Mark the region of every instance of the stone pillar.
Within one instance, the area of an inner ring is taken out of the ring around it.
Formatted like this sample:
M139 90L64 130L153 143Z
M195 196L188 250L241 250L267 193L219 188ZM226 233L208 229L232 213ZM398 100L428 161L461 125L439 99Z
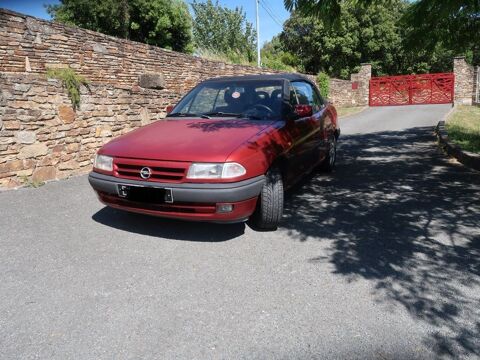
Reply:
M478 66L475 68L474 75L474 94L473 103L477 105L480 105L480 66Z
M371 64L367 63L362 63L359 72L351 75L352 89L353 94L352 101L356 106L365 106L369 104L369 82L371 78L371 72L372 68ZM353 84L356 83L356 85Z
M472 101L474 94L474 68L465 61L465 57L454 57L453 69L455 77L454 94L454 103L462 105L472 105Z

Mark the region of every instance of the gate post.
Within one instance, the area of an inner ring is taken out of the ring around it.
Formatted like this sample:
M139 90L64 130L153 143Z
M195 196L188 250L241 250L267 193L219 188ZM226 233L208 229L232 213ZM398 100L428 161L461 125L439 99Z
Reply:
M362 63L359 72L355 74L351 74L351 82L358 82L358 88L354 95L355 104L362 106L366 106L370 104L370 90L371 68L371 64L367 63Z
M454 103L457 104L472 105L474 93L474 68L465 61L465 57L455 57L453 61L454 81Z

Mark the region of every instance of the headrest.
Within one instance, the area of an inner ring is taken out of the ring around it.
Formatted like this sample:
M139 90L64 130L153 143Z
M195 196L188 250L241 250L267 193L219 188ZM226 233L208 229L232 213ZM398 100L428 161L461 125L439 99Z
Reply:
M272 91L271 95L271 99L274 100L281 99L282 97L282 91L281 89L277 89L277 90Z

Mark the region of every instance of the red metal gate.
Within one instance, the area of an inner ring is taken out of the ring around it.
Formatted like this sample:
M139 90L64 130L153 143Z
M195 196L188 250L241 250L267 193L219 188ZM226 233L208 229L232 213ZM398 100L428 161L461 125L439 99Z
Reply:
M370 80L369 103L370 106L403 105L426 104L436 104L449 103L453 102L454 94L454 73L436 73L434 74L412 75L395 76L375 77Z

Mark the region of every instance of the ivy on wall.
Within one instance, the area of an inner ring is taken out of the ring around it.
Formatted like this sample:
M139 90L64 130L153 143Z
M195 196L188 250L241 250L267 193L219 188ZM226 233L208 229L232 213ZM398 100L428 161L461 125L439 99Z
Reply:
M68 95L71 101L73 109L77 109L80 104L80 86L83 85L88 86L88 81L82 76L77 74L73 69L69 68L57 68L53 69L49 68L47 71L47 78L53 78L62 81L63 86L67 89Z

